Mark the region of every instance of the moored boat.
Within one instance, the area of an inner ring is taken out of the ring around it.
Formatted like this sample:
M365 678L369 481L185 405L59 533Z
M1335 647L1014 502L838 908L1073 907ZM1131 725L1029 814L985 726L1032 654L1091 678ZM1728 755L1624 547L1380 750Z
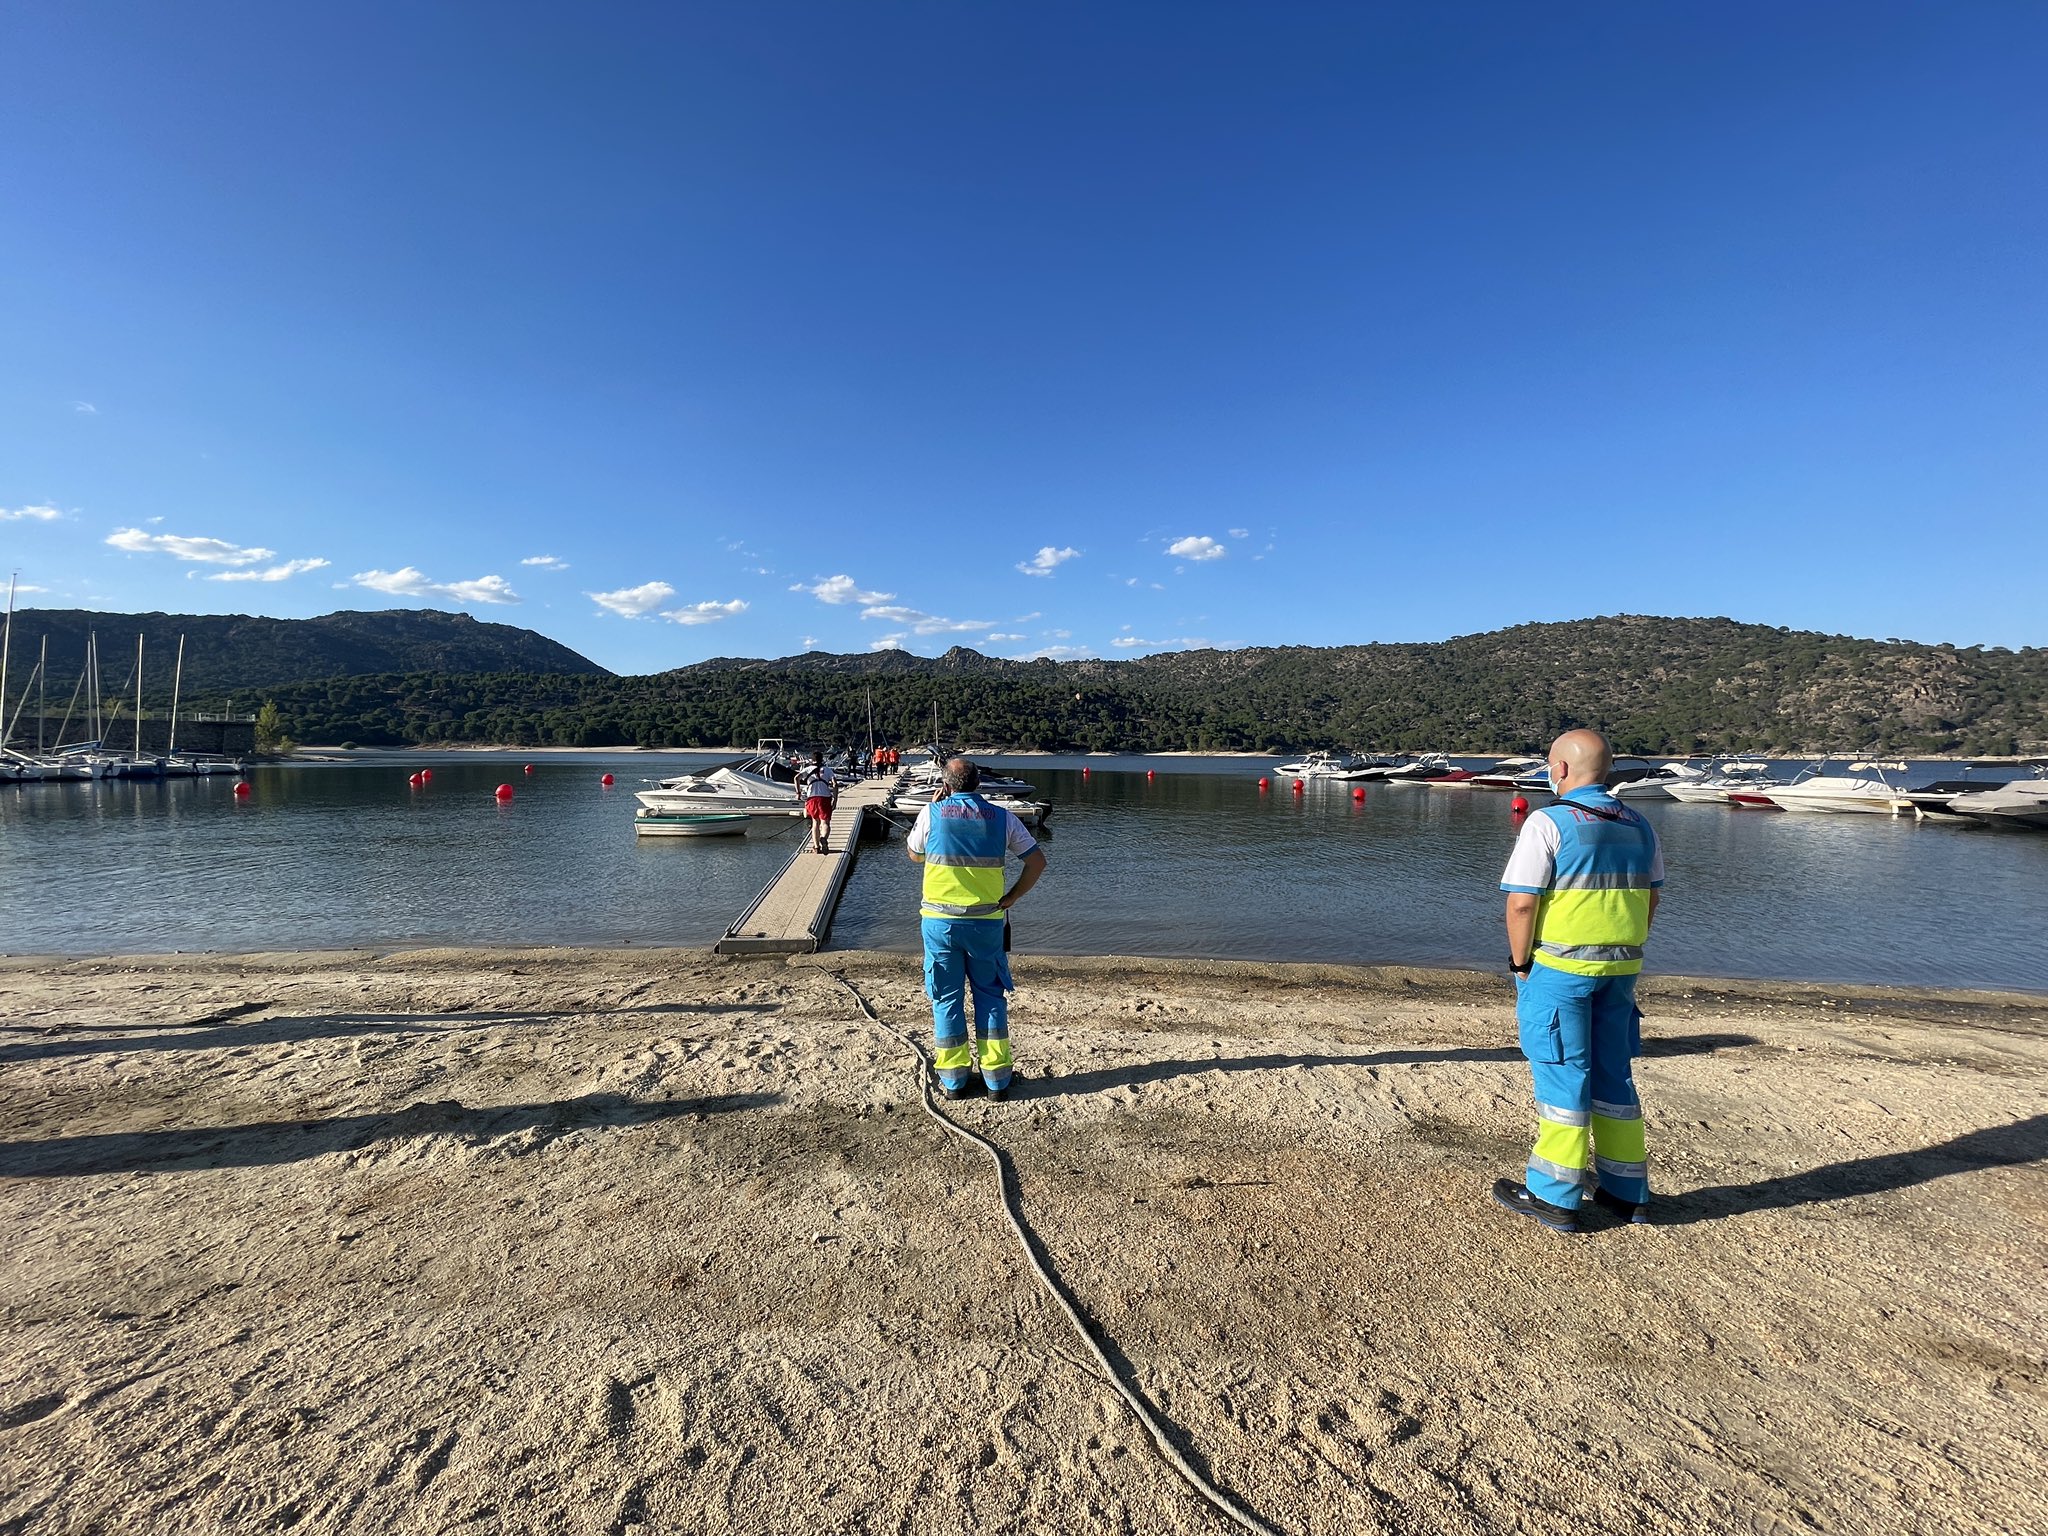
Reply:
M744 812L667 812L642 809L635 813L634 830L638 836L695 837L746 834L752 817Z
M1519 781L1532 770L1543 771L1546 766L1544 759L1535 757L1510 757L1501 759L1489 767L1473 774L1463 782L1476 789L1509 791L1520 787Z
M2048 766L2036 766L2035 777L2013 781L1995 788L1987 787L1954 797L1947 806L1953 814L1969 817L1987 826L2014 829L2048 830L2048 777L2040 776Z
M1849 776L1828 775L1823 771L1826 764L1818 764L1790 783L1764 791L1766 798L1783 809L1816 812L1879 814L1895 816L1913 811L1911 801L1885 777L1887 772L1904 772L1907 765L1902 762L1873 760L1849 763Z

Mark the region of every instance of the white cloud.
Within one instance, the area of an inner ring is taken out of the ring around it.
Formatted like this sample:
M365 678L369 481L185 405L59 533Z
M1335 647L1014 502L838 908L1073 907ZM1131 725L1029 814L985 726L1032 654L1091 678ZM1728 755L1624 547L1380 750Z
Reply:
M162 552L186 561L234 566L252 565L275 558L275 551L257 546L242 547L214 538L151 534L133 528L118 530L104 541L108 545L131 553Z
M1056 645L1042 648L1038 650L1020 655L1011 659L1026 661L1045 659L1056 661L1091 658L1094 654L1092 648L1085 646Z
M327 567L331 562L322 557L287 561L278 565L261 569L234 570L215 573L205 578L213 581L230 582L247 581L278 582L306 572Z
M995 645L1025 641L1029 636L1021 633L991 633L987 635L985 643Z
M901 634L892 634L879 637L870 643L870 651L888 651L905 649L904 638Z
M907 626L920 636L985 631L991 627L992 621L979 619L955 620L898 605L881 605L864 608L861 615L864 620L875 620Z
M570 568L568 562L550 554L523 558L521 562L522 566L537 567L552 570L566 570Z
M807 651L817 649L820 643L818 637L810 635L805 635L799 638L801 646Z
M748 605L743 599L726 602L706 601L676 609L663 611L660 616L678 624L695 625L713 623L746 611Z
M1150 649L1207 649L1210 642L1200 637L1181 637L1174 639L1147 639L1131 635L1123 635L1113 639L1110 644L1119 649L1145 648Z
M25 595L47 593L50 589L40 585L29 583L19 583L13 589L17 595Z
M858 604L886 604L893 599L894 593L862 590L849 575L839 574L810 584L796 583L788 590L808 593L824 603L835 605Z
M351 580L359 587L399 596L448 599L459 603L516 604L520 599L505 579L494 574L465 581L435 583L416 568L408 566L395 571L373 570L355 574Z
M97 408L92 402L82 401L73 401L74 412L81 414L94 415L98 414Z
M1068 560L1079 557L1080 552L1072 547L1058 548L1051 546L1044 546L1028 561L1018 563L1015 568L1023 574L1038 577L1050 577L1058 566Z
M1135 636L1125 635L1114 638L1110 643L1117 648L1150 647L1161 643Z
M58 521L63 515L55 506L43 505L26 505L21 507L12 509L0 507L0 522L15 521Z
M1045 637L1054 639L1063 640L1071 638L1071 630L1064 628L1055 628L1045 632Z
M1250 536L1250 530L1241 528L1231 528L1228 531L1230 537L1236 539L1243 539Z
M1172 542L1167 549L1167 553L1174 557L1197 562L1223 558L1228 551L1223 544L1207 536L1187 536Z
M629 618L640 617L652 611L675 595L675 589L665 582L651 581L639 586L607 592L589 592L585 594L602 608L620 616Z

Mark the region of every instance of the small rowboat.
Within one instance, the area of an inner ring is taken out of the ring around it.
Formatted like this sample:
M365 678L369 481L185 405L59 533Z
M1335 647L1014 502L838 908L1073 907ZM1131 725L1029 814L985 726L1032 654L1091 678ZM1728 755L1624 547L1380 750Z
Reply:
M748 829L750 818L745 812L665 812L642 809L634 817L634 830L639 836L692 837L731 835L743 835Z

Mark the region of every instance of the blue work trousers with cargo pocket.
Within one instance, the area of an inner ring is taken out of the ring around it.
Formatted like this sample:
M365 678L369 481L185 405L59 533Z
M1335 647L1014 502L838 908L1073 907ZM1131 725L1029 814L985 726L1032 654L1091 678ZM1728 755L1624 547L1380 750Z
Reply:
M1013 1071L1007 1014L1007 994L1014 986L1002 946L1006 924L1001 919L924 917L921 922L926 990L934 1008L934 1065L941 1087L953 1092L965 1086L977 1069L987 1089L996 1093L1008 1088ZM971 992L974 1014L973 1048L970 1053L966 1004Z
M1538 964L1516 990L1520 1045L1531 1066L1539 1125L1525 1180L1529 1193L1553 1206L1575 1210L1596 1183L1617 1199L1641 1206L1649 1199L1642 1109L1632 1077L1632 1061L1640 1052L1640 1014L1635 1001L1637 975L1582 975Z

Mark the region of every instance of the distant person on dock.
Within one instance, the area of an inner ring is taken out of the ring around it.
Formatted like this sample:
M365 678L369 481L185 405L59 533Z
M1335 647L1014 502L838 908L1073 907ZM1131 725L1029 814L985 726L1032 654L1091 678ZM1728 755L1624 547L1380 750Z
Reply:
M824 765L822 757L818 757L800 774L805 814L812 827L814 852L829 853L829 829L837 787L833 771Z
M978 795L979 769L965 758L952 758L943 767L946 795L921 809L908 838L909 857L923 866L922 930L926 987L934 1011L934 1064L943 1097L954 1101L984 1089L991 1101L1005 1098L1013 1071L1006 996L1014 987L1005 952L1008 909L1040 880L1047 862L1035 839L1015 815ZM1016 884L1005 891L1005 854L1022 860ZM965 1003L971 991L974 1013L973 1047L970 1051Z
M1599 732L1574 729L1551 744L1548 767L1557 802L1528 815L1502 879L1521 1048L1532 1069L1539 1128L1523 1180L1497 1181L1494 1200L1555 1230L1577 1232L1583 1196L1629 1221L1647 1220L1648 1189L1644 1124L1631 1064L1640 1051L1640 1017L1634 994L1665 871L1657 838L1643 817L1607 792L1612 750Z

